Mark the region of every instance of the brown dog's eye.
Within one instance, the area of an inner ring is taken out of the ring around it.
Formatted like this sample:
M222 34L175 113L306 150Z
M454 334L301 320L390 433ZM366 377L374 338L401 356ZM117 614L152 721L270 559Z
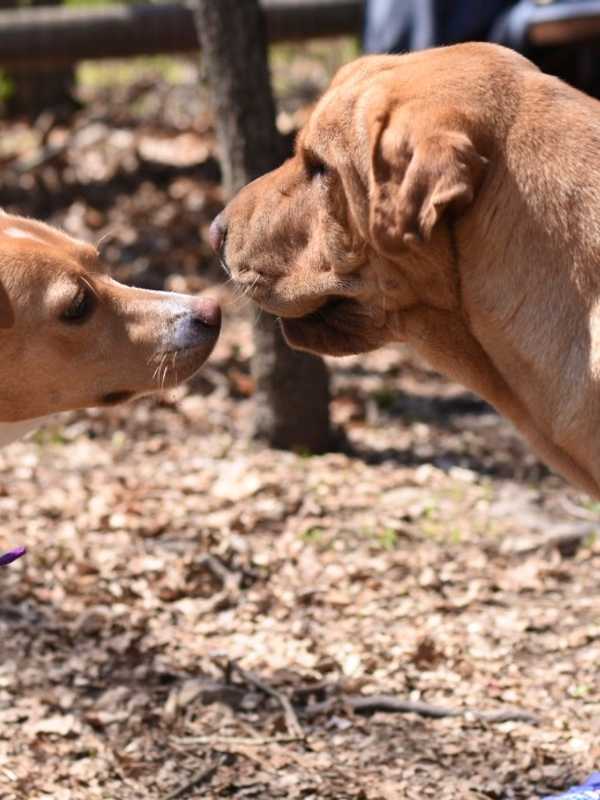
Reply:
M70 305L61 315L60 320L69 324L79 324L85 322L92 312L94 307L94 296L90 289L83 285Z
M310 179L326 176L329 172L329 168L324 161L314 154L306 154L305 159L305 168Z

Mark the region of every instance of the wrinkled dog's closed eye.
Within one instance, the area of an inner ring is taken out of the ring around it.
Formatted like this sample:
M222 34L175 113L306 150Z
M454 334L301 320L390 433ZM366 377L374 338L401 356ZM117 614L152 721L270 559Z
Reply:
M307 152L304 156L304 164L307 174L310 179L327 176L329 174L330 170L327 164L322 159L312 152Z
M62 313L60 317L61 321L68 324L83 324L91 315L95 306L95 299L94 295L89 287L82 285L71 303Z

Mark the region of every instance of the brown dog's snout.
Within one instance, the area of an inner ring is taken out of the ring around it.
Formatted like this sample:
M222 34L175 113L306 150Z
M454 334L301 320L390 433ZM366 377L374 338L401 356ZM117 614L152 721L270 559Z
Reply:
M203 307L195 311L194 321L198 324L211 328L220 328L221 322L221 310L219 306L214 304L208 308L203 306Z
M168 338L166 345L169 350L186 350L192 348L205 348L207 357L218 338L221 325L221 309L217 302L209 298L197 298L186 302L185 310L181 309L175 320L173 326L169 328Z
M221 254L225 243L227 228L223 211L212 222L209 229L209 241L213 249L217 254Z
M198 333L207 333L215 335L218 334L221 324L221 309L217 302L209 298L199 298L193 301L191 309L191 323Z

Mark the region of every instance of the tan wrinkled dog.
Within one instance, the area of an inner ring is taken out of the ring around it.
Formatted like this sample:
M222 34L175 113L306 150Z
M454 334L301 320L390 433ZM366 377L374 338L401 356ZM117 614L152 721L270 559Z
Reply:
M600 104L543 73L520 55L493 45L467 44L401 56L365 57L341 69L299 136L294 158L242 190L213 224L210 238L240 285L265 309L283 317L283 329L291 346L336 355L364 352L393 341L408 341L436 368L480 394L515 423L543 459L579 487L600 496Z
M140 290L119 284L108 276L96 249L42 223L0 212L0 446L38 426L40 419L56 412L92 406L112 405L161 388L172 387L192 375L208 357L219 335L221 310L213 301L179 294Z

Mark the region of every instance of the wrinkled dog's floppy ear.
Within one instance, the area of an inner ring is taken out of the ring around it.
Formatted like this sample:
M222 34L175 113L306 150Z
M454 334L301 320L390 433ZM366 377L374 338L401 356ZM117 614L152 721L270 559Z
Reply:
M393 253L401 246L428 239L436 225L447 212L459 212L467 207L473 200L487 160L476 151L465 126L456 118L445 121L432 119L432 115L410 103L399 109L374 115L370 125L371 156L369 229L373 244L384 253Z

